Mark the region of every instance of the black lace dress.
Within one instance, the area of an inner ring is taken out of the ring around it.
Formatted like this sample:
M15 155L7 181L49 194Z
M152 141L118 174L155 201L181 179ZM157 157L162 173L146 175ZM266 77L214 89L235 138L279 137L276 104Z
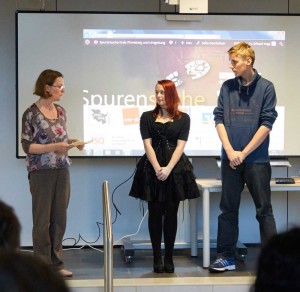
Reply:
M154 170L145 153L138 163L132 185L129 195L147 201L158 201L162 202L168 199L173 199L179 201L196 198L200 196L193 171L193 167L187 156L184 153L168 177L166 181L158 181ZM140 122L140 128L142 139L152 138L152 145L156 154L160 166L167 166L177 145L177 140L183 140L187 141L190 127L190 118L188 114L182 112L181 118L174 117L173 120L166 123L155 122L152 111L147 111L142 114Z

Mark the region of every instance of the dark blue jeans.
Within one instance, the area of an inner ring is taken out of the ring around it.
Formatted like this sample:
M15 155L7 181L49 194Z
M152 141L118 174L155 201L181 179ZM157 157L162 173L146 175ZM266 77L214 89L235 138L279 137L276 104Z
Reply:
M259 223L261 242L265 243L272 235L276 233L276 227L271 202L271 191L270 187L271 173L271 168L270 163L259 163L243 164L239 166L234 170L229 165L229 161L222 160L221 168L222 182L222 192L220 204L221 213L218 218L217 253L227 257L234 257L239 234L239 229L238 222L241 194L246 184L255 204L256 210L256 218Z

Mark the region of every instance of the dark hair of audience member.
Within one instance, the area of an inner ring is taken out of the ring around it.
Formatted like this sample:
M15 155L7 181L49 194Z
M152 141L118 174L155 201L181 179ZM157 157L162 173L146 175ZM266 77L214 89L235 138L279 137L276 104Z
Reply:
M16 215L13 208L8 205L2 201L0 199L0 249L5 248L3 249L15 251L20 247L20 238L21 226L19 220Z
M68 292L70 291L64 279L59 275L57 271L52 270L50 266L38 258L30 254L26 254L19 252L13 252L2 249L0 252L0 291L11 292Z
M283 292L287 291L289 292L300 291L300 228L294 228L290 230L273 236L262 249L258 261L256 281L251 290L255 292Z

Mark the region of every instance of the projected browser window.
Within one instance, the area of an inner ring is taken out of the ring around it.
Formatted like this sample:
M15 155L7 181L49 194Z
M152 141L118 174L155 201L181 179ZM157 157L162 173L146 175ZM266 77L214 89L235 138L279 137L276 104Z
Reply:
M285 31L204 31L166 30L125 30L103 29L83 29L83 40L85 45L103 46L104 45L117 45L126 46L139 45L184 46L224 46L229 47L241 41L246 41L253 46L279 47L283 47L285 42Z
M93 142L85 146L85 150L88 156L141 156L144 152L139 130L139 120L143 111L152 110L155 105L154 87L157 80L164 79L170 79L174 81L181 99L181 109L189 114L191 118L191 128L188 142L185 149L186 154L190 156L216 156L220 154L221 144L216 132L213 117L213 110L216 105L220 88L224 80L235 77L229 68L227 49L241 41L245 41L252 45L259 57L258 66L258 71L264 70L264 62L269 66L284 66L285 31L246 31L196 30L148 30L92 29L84 28L83 33L83 68L84 72L99 71L98 75L84 79L83 98L83 124L84 140ZM270 149L270 153L281 154L284 149L284 119L285 111L284 106L277 106L279 114L273 129Z

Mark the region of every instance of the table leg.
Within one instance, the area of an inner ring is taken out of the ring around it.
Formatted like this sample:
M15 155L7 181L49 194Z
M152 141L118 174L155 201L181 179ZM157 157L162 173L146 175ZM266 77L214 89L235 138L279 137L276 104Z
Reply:
M203 266L204 268L208 268L210 264L210 218L210 214L209 189L205 188L204 188L202 192L203 212Z
M191 256L192 256L196 257L198 254L198 244L197 240L198 240L197 236L198 232L198 219L197 221L198 215L198 203L199 199L198 198L196 199L190 200L190 231L191 251Z

